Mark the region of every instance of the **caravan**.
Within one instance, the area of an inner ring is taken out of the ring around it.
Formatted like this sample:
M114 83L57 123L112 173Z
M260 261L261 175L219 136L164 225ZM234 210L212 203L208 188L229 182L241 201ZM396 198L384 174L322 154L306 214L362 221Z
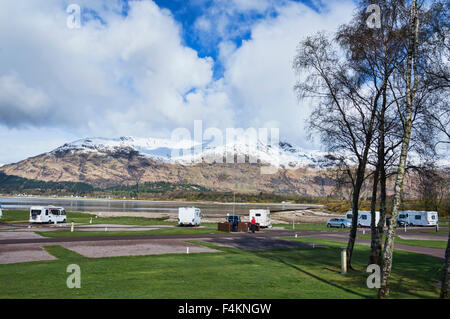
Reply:
M253 210L249 210L249 220L251 221L254 216L256 223L260 225L261 228L270 228L272 227L271 223L270 214L270 210L266 209L251 209Z
M60 222L65 223L67 219L65 209L61 207L49 206L31 206L30 211L29 223L58 223Z
M397 220L397 224L400 226L436 226L438 223L438 213L435 211L400 211Z
M201 212L199 208L191 207L180 207L178 210L178 225L181 226L187 225L192 226L196 226L200 225L202 218Z
M360 227L370 227L371 225L371 219L372 219L370 211L358 211L358 222L357 226ZM380 219L380 215L379 211L375 211L375 224L377 225ZM353 216L352 211L348 211L346 214L346 218L350 220L350 222L352 222L352 218Z

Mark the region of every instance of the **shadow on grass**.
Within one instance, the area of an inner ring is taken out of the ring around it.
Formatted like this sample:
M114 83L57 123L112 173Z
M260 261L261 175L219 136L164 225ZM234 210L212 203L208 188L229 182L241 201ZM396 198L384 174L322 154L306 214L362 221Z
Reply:
M298 265L298 258L293 258L291 253L285 257L280 257L284 254L272 254L267 251L253 251L252 253L259 257L269 259L273 261L281 263L300 272L309 276L314 279L331 286L346 292L362 298L373 298L373 296L364 294L348 288L319 276L312 273L304 269ZM317 264L321 262L318 260L313 263ZM292 263L293 259L297 262L296 264ZM310 258L308 264L311 264L311 260ZM297 252L301 249L295 249ZM319 257L322 254L318 253ZM317 249L319 252L319 248L314 248ZM313 250L312 248L308 250ZM289 250L293 252L290 248ZM310 253L310 257L312 257ZM331 271L335 272L334 270Z

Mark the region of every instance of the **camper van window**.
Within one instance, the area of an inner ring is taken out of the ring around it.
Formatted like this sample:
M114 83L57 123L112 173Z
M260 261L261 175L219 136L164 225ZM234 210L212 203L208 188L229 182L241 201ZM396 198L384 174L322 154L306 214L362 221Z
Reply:
M420 220L421 219L421 215L416 215L415 218L415 220Z
M66 214L65 210L62 210L61 213L61 215L66 215Z
M45 212L46 217L48 215L49 211L47 209Z
M432 214L431 219L435 220L437 218L435 217L437 216L433 215Z
M352 219L353 215L351 214L347 214L347 218L350 219Z
M400 217L402 219L406 217L404 216L406 215L403 214L399 215L399 219Z
M32 210L31 212L32 216L40 215L41 214L41 210Z
M366 215L362 215L361 218L361 219L366 220L367 218L367 216Z
M262 215L258 213L254 215L258 216L256 217L260 217Z

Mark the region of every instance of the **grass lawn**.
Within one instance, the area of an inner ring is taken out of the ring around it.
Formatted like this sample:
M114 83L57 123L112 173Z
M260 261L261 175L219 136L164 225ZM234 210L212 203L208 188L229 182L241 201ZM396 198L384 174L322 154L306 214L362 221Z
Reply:
M407 245L414 246L433 248L435 248L446 249L447 245L447 240L443 241L429 240L423 240L403 239L396 236L394 243ZM370 235L358 235L358 237L370 240L372 235L368 234ZM384 242L384 237L383 235L382 242Z
M306 224L295 224L295 230L305 230L324 231L349 231L349 228L328 228L326 224L310 224L304 223ZM288 230L292 230L292 223L290 224L276 224L272 226L274 226L283 227Z
M52 237L56 238L61 237L86 237L109 236L124 236L153 235L180 235L203 234L222 233L215 229L205 228L197 228L177 227L175 228L167 228L150 230L138 231L111 231L111 227L108 231L76 231L72 232L69 230L61 230L41 232L37 231L35 232L38 234L45 237Z
M376 291L366 287L367 274L365 270L369 253L369 247L355 245L353 264L356 270L346 275L340 275L340 248L343 244L315 239L302 238L301 241L313 242L329 245L329 247L264 251L246 251L230 248L221 248L208 244L204 245L224 251L220 253L177 254L145 256L101 258L86 258L60 246L46 246L47 251L55 256L58 260L0 265L0 298L244 298L376 298ZM391 298L437 298L440 289L435 285L442 269L442 261L434 257L399 251L395 251L391 289ZM81 269L81 289L69 289L65 286L68 274L65 268L70 264L78 264Z
M411 230L413 231L409 231L409 233L417 233L434 234L443 234L448 235L449 231L444 230L440 230L436 232L435 230ZM408 234L408 231L407 232Z
M95 214L82 213L78 212L67 212L67 221L68 223L72 222L84 224L89 224L92 217L92 224L117 224L140 225L175 225L177 222L170 222L166 220L168 218L155 218L133 217L101 217L95 218ZM8 223L28 223L29 219L29 211L19 210L7 210L3 212L3 217L0 221Z
M97 217L93 214L74 212L67 212L67 223L73 222L79 224L90 224L90 220L92 217L92 224L104 224L127 225L147 226L152 225L176 225L177 223L173 221L168 221L167 217L159 218L131 217ZM19 210L7 210L3 212L3 217L0 221L8 223L28 223L29 219L29 211ZM203 223L200 225L216 228L217 230L217 223Z

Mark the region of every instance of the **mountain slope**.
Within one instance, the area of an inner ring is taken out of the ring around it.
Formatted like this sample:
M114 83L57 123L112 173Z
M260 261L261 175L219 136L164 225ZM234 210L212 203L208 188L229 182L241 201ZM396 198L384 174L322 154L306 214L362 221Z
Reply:
M227 191L292 193L326 196L334 182L315 169L324 163L324 158L320 157L318 152L303 153L287 143L280 144L279 158L274 158L274 149L242 143L213 147L206 142L202 153L194 154L193 148L195 144L190 141L175 142L158 139L141 139L130 137L123 137L118 139L103 139L99 138L85 139L66 144L52 151L16 163L3 166L0 170L7 174L37 180L57 182L61 181L82 182L101 187L120 185L132 185L138 182L155 182L162 181L172 183L198 184L214 190ZM236 154L243 157L247 162L243 163L227 163L206 163L203 159L213 156L217 159L230 155L230 150L236 150ZM261 168L268 162L281 168L277 173L267 175L261 174ZM258 163L249 163L249 154L259 159ZM289 165L290 169L281 169L285 165ZM295 166L301 167L294 171Z
M0 168L3 173L29 179L50 182L76 182L85 183L102 188L148 182L164 182L176 184L193 184L219 191L256 192L325 196L332 193L335 183L335 172L333 167L328 166L327 155L322 152L302 150L288 143L280 143L278 147L268 147L259 142L253 144L243 141L238 141L231 144L216 146L211 142L203 143L201 152L195 152L195 147L200 145L188 140L176 142L162 139L123 137L118 139L90 138L68 143L49 152L12 164L5 165ZM416 197L417 179L411 174L405 182L405 197ZM261 167L267 167L268 163L277 169L274 174L261 174ZM366 185L363 191L363 196L370 196L370 185ZM230 163L225 162L226 157L235 160ZM393 184L393 179L389 183L389 194ZM238 157L243 161L238 163Z

